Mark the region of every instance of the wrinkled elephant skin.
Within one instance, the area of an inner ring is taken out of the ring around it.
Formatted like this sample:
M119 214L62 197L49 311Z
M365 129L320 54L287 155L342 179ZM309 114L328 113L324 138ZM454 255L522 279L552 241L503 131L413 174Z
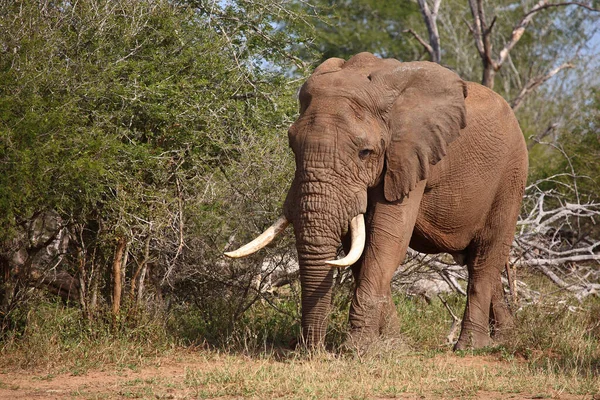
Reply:
M334 57L321 64L302 87L300 93L300 116L288 131L289 143L295 155L296 173L284 205L284 216L293 224L300 265L302 292L302 323L304 340L313 347L324 341L332 295L333 271L325 262L334 258L340 242L349 250L348 224L356 216L364 213L366 221L366 243L361 257L352 267L356 284L350 312L351 342L362 342L399 327L391 295L391 278L405 256L407 247L426 253L448 252L465 261L468 271L467 303L456 349L483 347L491 343L490 330L495 333L508 329L514 323L502 296L501 273L507 262L527 176L528 156L522 132L510 107L499 95L481 85L461 80L454 72L431 62L401 62L391 59L380 59L368 53L361 53L346 61Z

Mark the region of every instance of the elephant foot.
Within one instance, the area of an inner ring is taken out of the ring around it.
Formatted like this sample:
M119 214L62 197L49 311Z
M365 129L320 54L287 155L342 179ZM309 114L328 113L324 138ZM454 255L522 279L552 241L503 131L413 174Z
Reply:
M454 346L454 351L467 350L471 349L472 350L479 349L493 345L493 341L489 334L470 330L463 330L457 342Z
M395 308L390 309L382 318L381 325L380 323L379 333L382 338L388 339L400 338L401 336L400 322L396 312Z
M340 350L345 353L357 354L361 355L368 351L371 346L376 340L378 335L374 332L365 330L354 330L349 333L343 344L341 346Z
M362 340L352 337L347 339L341 347L339 352L363 358L377 358L390 356L399 357L408 354L411 349L401 338L390 338L376 337L369 340Z
M400 351L405 353L410 350L402 338L397 329L392 329L384 333L379 334L375 331L354 331L350 333L340 348L340 352L361 356L376 356L393 353L396 354Z

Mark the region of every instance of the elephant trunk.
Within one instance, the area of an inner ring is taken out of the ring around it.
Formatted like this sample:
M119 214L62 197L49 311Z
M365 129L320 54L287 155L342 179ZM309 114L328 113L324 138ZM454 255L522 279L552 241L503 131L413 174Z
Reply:
M342 236L347 233L350 220L363 212L366 207L366 199L359 201L359 197L344 192L331 185L322 183L312 184L306 181L298 183L298 179L292 187L284 208L286 214L293 223L299 262L302 293L302 324L303 338L307 346L314 347L322 345L325 337L331 306L334 270L329 263L336 258L338 248L342 240Z
M297 247L299 256L300 276L302 292L302 333L305 344L310 347L316 347L323 344L327 328L331 306L334 269L326 265L325 262L335 257L337 248L331 245L322 247L318 252L315 252L313 247L309 245L298 244Z
M334 269L325 263L335 258L339 241L333 234L328 234L318 227L318 220L302 216L294 225L300 270L300 275L302 294L302 327L303 339L308 347L316 347L323 344L327 328L330 311Z

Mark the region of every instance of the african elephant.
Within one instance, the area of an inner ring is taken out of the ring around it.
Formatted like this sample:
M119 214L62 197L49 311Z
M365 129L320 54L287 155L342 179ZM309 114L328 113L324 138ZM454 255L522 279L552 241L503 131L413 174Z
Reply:
M467 302L459 338L454 349L477 348L491 344L490 331L494 334L512 326L513 320L503 296L501 273L507 262L527 176L528 156L523 134L509 105L496 93L481 85L461 80L457 74L437 64L428 62L402 62L392 59L381 59L369 53L361 53L347 60L332 58L322 63L303 85L299 93L300 115L288 130L289 144L295 156L296 169L294 179L284 204L283 216L254 241L226 255L237 258L252 253L264 246L289 223L293 224L299 260L302 292L302 328L304 339L311 346L322 343L325 335L332 296L333 267L352 266L356 284L350 311L351 340L360 342L398 327L398 318L391 298L391 278L404 258L408 246L423 253L450 253L468 269ZM345 246L346 258L334 260L340 242Z

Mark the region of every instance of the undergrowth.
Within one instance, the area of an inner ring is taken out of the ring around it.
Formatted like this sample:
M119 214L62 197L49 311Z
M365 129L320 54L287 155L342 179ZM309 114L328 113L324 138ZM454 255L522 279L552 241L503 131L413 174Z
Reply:
M539 370L551 370L558 373L567 371L586 376L597 376L600 372L600 303L595 299L584 302L575 310L564 303L557 306L544 305L530 306L523 309L518 315L518 324L515 332L508 347L512 353L523 357L528 360L531 368Z
M214 302L211 314L216 316L221 309L222 320L211 319L210 323L203 317L207 312L189 305L180 304L167 311L147 311L124 310L121 317L113 319L108 310L96 313L95 318L86 318L77 307L46 299L39 299L14 315L15 322L13 331L5 332L0 343L0 368L41 368L58 371L67 369L72 373L80 373L109 364L122 368L135 368L148 360L167 355L176 348L216 351L235 354L240 353L254 357L268 357L276 353L304 357L301 352L291 350L291 346L300 333L300 314L298 304L286 296L274 297L257 301L235 322L229 318L224 303ZM490 355L506 362L525 362L532 371L574 375L585 377L597 376L600 370L600 302L592 298L574 308L566 303L522 306L517 313L517 327L502 344L488 349L458 354ZM431 357L439 353L449 353L451 348L445 341L452 322L450 315L442 302L438 299L428 302L418 297L408 297L399 295L395 298L402 331L402 343L410 348L410 354ZM330 317L330 329L327 339L327 349L335 356L346 335L350 290L338 290L334 297L334 310ZM453 295L445 299L456 315L461 315L464 305L464 297Z
M167 354L173 348L175 343L159 317L146 312L126 313L118 318L113 318L107 310L97 312L93 318L84 316L79 308L66 305L59 301L37 299L24 307L12 316L23 329L15 329L4 334L0 343L0 367L39 368L54 370L67 370L75 374L80 374L91 368L99 368L106 364L113 364L120 368L134 368L150 357Z

